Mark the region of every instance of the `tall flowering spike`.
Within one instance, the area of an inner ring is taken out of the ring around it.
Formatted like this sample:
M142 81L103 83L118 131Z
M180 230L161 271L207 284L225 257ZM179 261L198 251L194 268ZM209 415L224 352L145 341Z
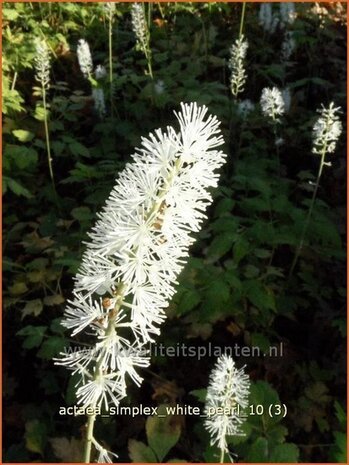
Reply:
M244 90L244 86L246 81L247 74L245 68L245 60L247 52L248 47L248 43L242 34L241 37L235 41L231 48L231 54L230 59L228 65L231 71L231 92L235 97Z
M90 50L89 45L84 39L80 39L78 43L77 50L77 55L80 68L85 78L87 78L91 76L93 69L93 65L92 58Z
M271 88L264 88L262 91L260 102L263 114L267 117L272 119L275 123L279 121L279 117L283 115L285 111L285 105L281 91L276 87Z
M332 101L327 109L322 104L322 109L318 110L320 116L314 125L313 130L313 153L322 155L326 153L331 153L335 152L336 144L342 132L342 124L339 120L338 114L341 110L340 107L335 107Z
M148 31L145 16L144 9L142 3L133 3L131 9L131 17L133 30L136 36L138 42L143 49L147 48L148 39L147 37Z
M281 23L286 25L289 24L293 24L294 20L296 19L296 15L295 4L292 2L280 2L280 15Z
M107 2L103 4L103 6L104 10L108 16L112 17L115 13L116 9L116 5L115 2Z
M228 452L227 441L227 436L238 435L243 435L241 429L244 419L243 411L248 405L248 399L250 387L249 377L244 372L244 368L237 369L234 361L230 356L222 355L218 360L210 375L210 379L207 394L205 408L205 426L211 436L211 445L217 444L222 453Z
M281 45L281 57L283 61L288 61L291 56L296 48L296 42L294 38L294 34L293 31L286 31L284 39Z
M99 80L105 78L107 76L107 72L106 68L102 65L97 65L97 67L95 69L95 76L96 80Z
M50 70L51 66L50 61L50 52L46 42L42 41L37 41L35 45L36 50L36 54L34 58L35 73L35 77L38 82L40 82L43 87L47 89L50 83Z
M278 15L273 12L271 3L262 3L260 4L259 15L259 23L262 27L265 32L271 34L273 34L276 30L279 24L279 19Z
M209 115L206 107L182 103L180 112L176 114L179 124L179 132L168 126L164 132L160 128L142 140L141 146L132 157L134 162L128 164L120 174L111 193L92 230L75 283L74 296L70 301L62 324L71 330L74 336L82 331L96 339L91 351L66 352L56 363L64 365L74 373L79 373L81 377L77 392L78 401L81 405L108 406L110 402L117 404L126 394L127 379L139 385L142 380L136 369L148 366L149 360L144 346L160 332L159 327L166 317L165 310L175 291L178 276L185 264L189 254L189 248L194 241L191 233L199 230L202 222L206 218L205 211L212 201L210 189L216 186L219 178L217 171L224 163L226 155L217 148L224 143L216 116Z
M287 87L285 87L285 88L281 90L282 97L284 102L285 112L288 113L291 107L291 102L292 98L290 89Z
M106 109L104 93L103 89L99 87L92 89L92 96L94 100L94 104L95 110L99 117L102 119L105 117L106 113Z
M248 99L244 99L238 103L238 111L242 118L242 119L246 119L249 113L253 111L255 107L254 103L250 100Z

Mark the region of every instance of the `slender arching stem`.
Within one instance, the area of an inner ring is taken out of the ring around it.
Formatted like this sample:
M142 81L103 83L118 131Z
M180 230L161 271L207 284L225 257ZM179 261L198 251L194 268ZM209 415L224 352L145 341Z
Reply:
M288 278L289 280L293 273L298 261L304 242L306 234L312 214L319 186L320 180L325 162L325 157L327 149L327 145L325 145L321 153L321 159L316 181L309 208L307 216L305 221L303 227L299 243L294 256L289 273Z
M246 6L246 2L243 2L242 7L241 17L240 24L239 34L239 38L241 38L243 31L244 22Z
M56 196L56 191L54 177L52 165L52 161L50 143L47 112L46 93L46 89L44 84L42 84L42 95L43 99L44 115L44 121L45 133L46 143L47 155L49 170L50 175L53 187Z
M113 43L112 39L113 33L112 27L113 23L113 12L109 11L108 19L109 21L109 32L108 36L109 40L109 73L110 95L110 104L111 114L113 117L113 60L112 53Z

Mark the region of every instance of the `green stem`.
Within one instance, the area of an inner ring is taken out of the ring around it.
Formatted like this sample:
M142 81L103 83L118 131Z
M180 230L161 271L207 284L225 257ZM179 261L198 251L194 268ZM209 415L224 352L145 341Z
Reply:
M91 448L94 437L93 433L96 416L96 404L91 405L94 412L93 414L88 416L87 425L85 444L84 451L84 463L90 463L91 457ZM123 284L121 284L116 295L115 294L116 302L113 311L113 316L109 318L108 325L105 331L104 336L106 337L116 330L114 328L115 321L117 317L118 312L123 302L123 297L125 288ZM96 363L95 371L93 379L96 380L101 374L104 352L102 351Z
M110 99L111 115L113 118L113 97L112 99L113 93L113 69L112 48L112 12L110 12L109 15L109 74L110 94Z
M11 90L14 90L18 74L16 70L14 73L13 80L11 86Z
M42 85L43 100L44 112L44 120L45 134L46 140L47 154L49 170L52 183L55 194L56 194L56 190L53 171L52 164L51 151L50 144L49 131L48 124L47 111L46 94L46 90L44 85Z
M86 440L84 454L84 463L90 463L91 451L92 442L93 438L93 434L94 426L96 418L96 414L94 413L93 415L89 415L88 418L86 436Z
M306 219L303 228L300 240L289 272L288 279L290 279L293 273L298 261L304 242L306 234L312 214L319 186L320 180L325 162L325 157L327 149L327 146L325 145L321 154L321 159L318 173L310 205Z
M222 447L221 452L220 459L220 463L224 463L224 450Z
M246 2L243 2L241 17L240 24L239 34L239 38L241 38L243 32L243 28L245 15L246 6Z

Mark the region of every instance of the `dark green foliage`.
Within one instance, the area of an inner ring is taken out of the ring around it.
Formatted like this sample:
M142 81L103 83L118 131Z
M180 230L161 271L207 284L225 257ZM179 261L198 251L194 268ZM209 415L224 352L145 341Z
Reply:
M113 96L107 79L102 85L106 95L107 115L102 121L94 111L90 83L81 75L76 58L76 45L81 36L90 43L94 64L108 65L108 42L106 18L101 3L3 3L3 61L4 327L5 358L4 363L4 462L44 461L79 461L84 418L58 415L59 407L74 404L75 377L71 378L65 369L53 365L52 359L68 345L69 334L59 325L84 248L83 243L118 174L144 134L174 121L173 111L182 100L205 104L221 120L228 158L207 219L184 270L159 340L165 347L183 343L197 347L259 347L261 356L242 354L236 358L253 380L250 404L286 404L287 417L249 416L245 426L246 437L230 438L230 449L236 462L345 462L345 250L345 133L322 176L318 197L295 273L288 279L289 270L302 231L319 162L311 153L311 130L320 104L332 101L345 108L346 96L344 13L328 5L328 15L321 17L311 11L313 4L297 4L298 17L293 26L297 47L289 62L280 59L281 30L269 37L258 24L258 5L247 4L244 32L249 41L246 88L242 96L258 103L262 88L269 86L290 87L293 104L277 129L284 142L279 148L279 167L273 131L257 106L243 121L230 94L228 62L230 45L238 35L241 5L232 3L148 3L154 80L145 74L146 60L136 48L130 20L130 4L118 3L113 29ZM160 419L113 417L100 420L97 433L122 461L218 461L217 453L199 417L173 417L159 423ZM154 356L141 390L131 385L126 405L196 404L202 408L209 374L217 355L207 358ZM44 125L44 112L33 73L34 39L45 38L52 52L51 85L47 95L53 167L58 200L52 187L47 164ZM283 356L268 356L270 347L283 345Z

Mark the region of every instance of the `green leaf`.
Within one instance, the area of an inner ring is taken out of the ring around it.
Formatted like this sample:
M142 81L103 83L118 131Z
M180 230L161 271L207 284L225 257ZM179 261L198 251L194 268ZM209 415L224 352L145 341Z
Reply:
M79 221L88 221L92 219L93 217L90 208L82 206L83 207L78 207L73 209L71 213L72 217L78 220Z
M181 427L178 416L168 415L166 409L166 405L160 405L158 409L158 415L149 417L146 422L146 432L149 446L151 447L156 454L159 462L162 462L164 458L172 447L178 442L181 432Z
M336 431L332 434L334 434L335 440L335 444L332 449L332 454L336 462L343 463L347 463L347 438L345 433Z
M50 360L54 357L56 356L66 347L67 343L66 339L62 337L56 336L51 336L43 342L38 353L38 357L43 359Z
M43 304L41 299L36 299L27 302L22 312L22 320L25 316L30 315L37 316L41 313L43 308Z
M41 455L43 455L47 439L47 435L46 428L44 424L35 419L35 420L30 421L25 424L25 438L26 448L32 452L38 453Z
M201 389L194 390L189 392L190 395L192 395L197 398L200 402L205 403L206 401L207 389L205 388Z
M275 302L275 297L273 293L269 288L265 286L260 282L256 280L249 280L244 282L244 287L245 293L247 297L251 302L255 306L260 309L271 310L276 311Z
M63 303L65 301L64 297L60 294L54 294L56 295L45 296L43 300L44 301L44 305L49 306L59 305Z
M299 458L299 451L298 447L294 444L290 443L283 443L285 444L280 444L275 447L271 452L269 461L276 463L297 463Z
M250 248L249 242L241 236L235 243L233 249L233 253L234 261L237 265L249 252Z
M218 203L215 209L215 215L218 216L219 216L226 212L230 212L233 208L235 204L235 201L229 198L222 198Z
M193 289L189 289L184 291L181 296L177 309L177 313L178 315L182 315L188 312L194 308L201 302L202 298L201 294L194 288Z
M245 457L245 461L249 463L262 462L268 462L268 453L269 449L268 442L265 438L261 437L259 437L250 447L246 459Z
M27 285L24 282L18 281L13 284L13 285L9 287L9 290L10 294L17 296L18 295L24 294L28 289Z
M49 111L44 109L43 107L37 106L35 109L34 114L34 118L39 121L44 121L45 119L45 115L48 119L49 115Z
M69 148L73 155L79 156L80 155L88 158L90 157L90 153L89 151L84 145L77 141L75 141L69 144Z
M32 140L34 138L35 134L31 132L26 130L19 129L17 130L13 130L12 133L19 141L24 142L28 142Z
M260 333L252 333L251 336L251 340L252 346L256 346L260 348L263 353L268 353L270 345L270 341L269 340L264 334Z
M128 449L130 458L132 462L139 463L156 463L157 459L152 449L142 442L133 439L129 439L128 444Z
M25 338L22 344L22 348L29 349L40 346L41 343L44 335L47 328L46 326L32 326L30 325L25 327L16 333L16 335L22 336L26 337Z
M14 179L7 177L3 176L3 188L4 192L6 192L8 187L14 194L28 198L29 198L33 197L29 190L24 187L16 181Z
M225 232L221 234L220 234L214 238L208 249L207 255L215 258L216 259L220 258L228 252L230 251L234 242L235 238L230 232Z

